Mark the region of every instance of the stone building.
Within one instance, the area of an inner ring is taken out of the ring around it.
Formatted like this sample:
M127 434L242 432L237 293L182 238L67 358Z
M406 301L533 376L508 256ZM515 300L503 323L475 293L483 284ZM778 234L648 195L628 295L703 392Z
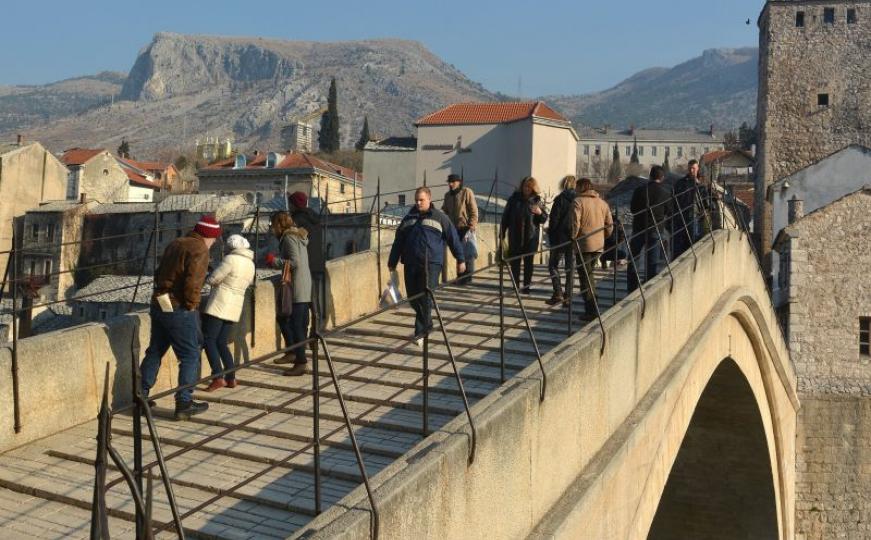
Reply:
M792 199L789 224L779 234L774 244L779 260L775 281L775 302L784 327L796 373L801 404L796 443L796 537L805 540L831 538L871 538L871 474L871 377L871 354L869 340L871 321L871 279L867 271L871 264L871 187L866 186L804 215L800 199Z
M631 127L625 130L585 127L579 130L577 169L579 175L591 178L594 182L603 183L608 181L607 175L613 159L613 149L616 144L624 172L629 165L633 152L637 151L638 163L638 170L632 172L645 175L652 165L661 165L668 154L669 165L673 168L684 168L690 159L700 160L703 155L724 148L723 133L716 132L712 126L706 130L680 130L650 129Z
M262 153L256 152L249 156L238 154L233 158L217 162L198 170L199 192L206 194L233 195L245 194L251 202L268 200L286 193L302 191L311 199L311 205L318 211L320 204L327 204L331 213L348 213L361 210L363 175L352 169L328 162L310 154L295 152L284 154L273 152Z
M759 17L759 75L757 117L760 138L755 211L756 232L764 256L770 251L773 238L777 233L771 222L771 184L851 144L871 146L871 53L871 2L864 0L768 0Z
M363 147L363 174L369 181L364 184L363 194L365 202L371 205L378 191L379 183L381 192L380 205L389 204L397 204L403 206L412 202L413 198L413 192L418 186L416 175L417 139L413 137L389 137L375 141L370 141ZM433 181L439 180L433 177Z
M138 170L113 155L105 149L94 149L74 148L65 151L60 160L69 168L69 179L66 199L70 200L89 199L103 203L126 202L149 202L153 200L154 192L160 190L160 185L153 181L149 173Z
M0 272L5 271L8 260L6 252L12 248L12 235L13 219L24 214L27 210L49 200L63 200L66 194L68 171L64 165L38 142L25 142L20 135L15 143L0 142L0 219Z

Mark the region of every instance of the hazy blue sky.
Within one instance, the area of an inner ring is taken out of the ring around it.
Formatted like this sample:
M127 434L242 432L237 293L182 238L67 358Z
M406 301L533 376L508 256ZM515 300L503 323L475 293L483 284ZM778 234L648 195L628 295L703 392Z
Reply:
M605 2L542 0L537 2L452 0L431 1L327 0L301 2L272 0L227 2L220 0L150 0L76 1L62 0L7 0L3 9L4 28L0 35L0 84L42 83L105 70L129 71L138 52L157 31L331 41L381 37L399 37L419 40L438 55L490 89L516 94L520 76L524 97L555 93L577 93L605 89L641 69L656 66L671 66L700 54L705 48L755 46L757 42L756 20L764 0L672 0L664 3L647 0L620 0Z

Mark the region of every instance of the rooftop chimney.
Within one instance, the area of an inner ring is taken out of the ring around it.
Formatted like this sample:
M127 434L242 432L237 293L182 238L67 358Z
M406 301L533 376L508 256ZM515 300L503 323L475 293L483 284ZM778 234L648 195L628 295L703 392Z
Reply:
M710 124L709 130L709 134L713 139L714 137L714 124Z
M635 131L635 125L633 124L632 123L629 127L629 135L634 135Z
M18 146L22 146L24 141L24 138L22 134L17 134L17 139L16 141Z
M788 224L791 224L800 219L804 216L803 205L803 200L798 199L796 195L792 195L794 196L788 201Z
M86 193L82 192L80 195L80 203L84 203L88 201L87 200Z

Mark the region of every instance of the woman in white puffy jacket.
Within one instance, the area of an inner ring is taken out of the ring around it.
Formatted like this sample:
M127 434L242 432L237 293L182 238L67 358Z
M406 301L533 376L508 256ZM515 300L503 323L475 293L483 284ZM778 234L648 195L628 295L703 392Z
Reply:
M211 287L211 293L202 316L202 326L205 350L212 372L213 380L206 390L210 392L226 386L233 389L236 385L235 372L226 373L224 377L216 376L223 370L235 368L235 363L227 343L232 328L240 319L247 289L253 281L255 273L254 256L246 239L239 235L231 235L225 244L230 250L221 263L206 280Z

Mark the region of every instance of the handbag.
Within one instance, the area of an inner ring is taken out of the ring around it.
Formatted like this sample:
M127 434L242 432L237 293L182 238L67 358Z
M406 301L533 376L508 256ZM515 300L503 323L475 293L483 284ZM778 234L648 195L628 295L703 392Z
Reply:
M278 289L276 312L277 316L282 317L287 317L291 315L293 310L293 290L291 269L290 262L286 260L282 273L281 280Z

